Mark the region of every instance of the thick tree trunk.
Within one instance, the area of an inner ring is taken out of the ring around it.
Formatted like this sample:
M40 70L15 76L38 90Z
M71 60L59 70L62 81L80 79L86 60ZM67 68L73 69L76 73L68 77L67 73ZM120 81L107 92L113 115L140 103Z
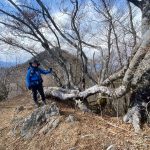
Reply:
M145 55L143 60L140 62L139 66L134 75L134 77L132 81L132 84L136 85L141 78L143 74L146 74L144 73L149 72L150 68L150 0L143 0L142 3L142 42L141 47L146 53L146 55Z
M150 8L150 0L142 0L142 35L145 35L146 32L150 30L150 10L149 12Z
M140 46L130 63L129 68L126 73L124 79L124 81L126 84L130 84L129 83L134 87L136 87L132 95L136 95L135 96L131 96L131 107L128 111L126 115L124 117L124 122L128 123L132 123L134 128L136 132L139 132L141 127L142 118L148 119L148 115L147 114L149 110L148 111L147 105L150 101L149 97L150 97L150 50L150 4L150 0L134 1L136 0L128 0L131 2L140 8L141 8L142 14L142 41Z

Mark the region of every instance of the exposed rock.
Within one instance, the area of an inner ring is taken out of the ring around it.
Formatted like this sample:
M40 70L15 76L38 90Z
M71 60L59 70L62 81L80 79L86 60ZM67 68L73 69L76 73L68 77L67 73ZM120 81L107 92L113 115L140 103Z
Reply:
M59 115L60 113L59 114L59 109L54 101L53 104L52 102L49 108L48 107L46 114L46 118L50 117L51 116Z
M67 150L77 150L77 148L75 147L73 147L69 149Z
M39 134L45 134L49 133L59 125L60 121L61 120L57 117L53 118L51 118L51 121L46 124L39 132Z
M60 119L58 118L53 121L51 121L50 125L51 124L53 129L57 127L59 125Z
M11 121L13 125L13 128L11 132L13 135L20 134L20 129L24 121L24 118L20 118L16 117Z
M95 138L94 134L84 134L86 135L82 135L81 138L81 139L88 138L94 139Z
M20 118L16 116L14 116L14 117L11 121L12 124L16 124L22 120L23 120L23 117L20 117Z
M115 146L114 145L110 145L106 150L115 150Z
M34 134L38 132L41 127L44 123L47 123L47 125L41 132L43 131L45 133L50 129L56 128L59 122L59 109L56 105L56 103L52 103L49 107L49 105L45 105L42 107L38 108L33 111L31 115L30 115L26 118L22 120L15 124L14 132L19 126L20 134L21 136L25 138L30 138L34 136ZM57 116L54 120L53 116ZM21 122L21 126L20 124Z
M77 119L72 115L68 115L70 116L66 117L65 121L68 123L74 123Z

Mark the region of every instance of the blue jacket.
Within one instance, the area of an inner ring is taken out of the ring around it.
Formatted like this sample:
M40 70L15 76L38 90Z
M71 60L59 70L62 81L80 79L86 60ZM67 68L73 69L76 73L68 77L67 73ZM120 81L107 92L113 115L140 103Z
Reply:
M30 87L38 85L42 83L43 81L42 76L41 78L41 74L47 74L51 73L51 70L43 70L43 69L30 66L28 69L26 76L26 84L27 88L31 88Z

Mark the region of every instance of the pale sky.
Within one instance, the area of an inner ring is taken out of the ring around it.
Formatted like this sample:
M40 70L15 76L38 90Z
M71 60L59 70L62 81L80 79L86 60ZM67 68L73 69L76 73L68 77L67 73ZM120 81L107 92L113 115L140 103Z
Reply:
M1 44L0 45L0 61L4 61L15 62L21 63L26 61L31 58L31 55L28 53L23 51L17 50L14 51L14 49L13 49L8 46ZM62 13L56 11L53 15L55 19L55 20L59 25L63 25L62 26L67 24L68 20L69 19L67 15L63 15ZM29 45L30 44L37 48L35 49L40 49L41 51L43 50L39 44L28 41L26 41L26 39L25 38L23 42L26 44L27 43ZM53 40L55 38L48 33L48 32L43 29L43 31L49 40ZM92 57L94 51L89 51L89 49L85 49L86 53L86 54L88 57ZM90 15L89 18L93 16L92 15L93 11L91 7L87 7L88 10L91 9L90 12L92 12L88 15ZM141 16L140 12L138 15L137 13L136 19L137 17L137 21ZM64 44L63 46L64 50L66 48L68 48L67 45ZM99 33L96 35L99 42L98 36L102 34ZM96 40L95 38L93 42L96 42ZM45 2L49 2L46 0L45 0ZM7 4L8 6L6 7L9 7L9 4ZM15 0L13 1L17 1L19 0ZM93 31L96 29L92 29ZM2 27L1 30L3 30ZM6 1L8 0L3 0ZM88 38L88 35L87 36ZM13 51L13 54L12 52Z

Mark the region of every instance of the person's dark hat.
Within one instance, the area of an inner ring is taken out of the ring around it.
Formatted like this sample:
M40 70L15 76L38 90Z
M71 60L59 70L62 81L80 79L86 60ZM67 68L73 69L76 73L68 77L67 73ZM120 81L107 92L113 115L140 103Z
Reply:
M32 65L33 63L38 65L39 67L40 65L39 61L35 59L36 60L34 60L31 62L29 62L29 65Z

